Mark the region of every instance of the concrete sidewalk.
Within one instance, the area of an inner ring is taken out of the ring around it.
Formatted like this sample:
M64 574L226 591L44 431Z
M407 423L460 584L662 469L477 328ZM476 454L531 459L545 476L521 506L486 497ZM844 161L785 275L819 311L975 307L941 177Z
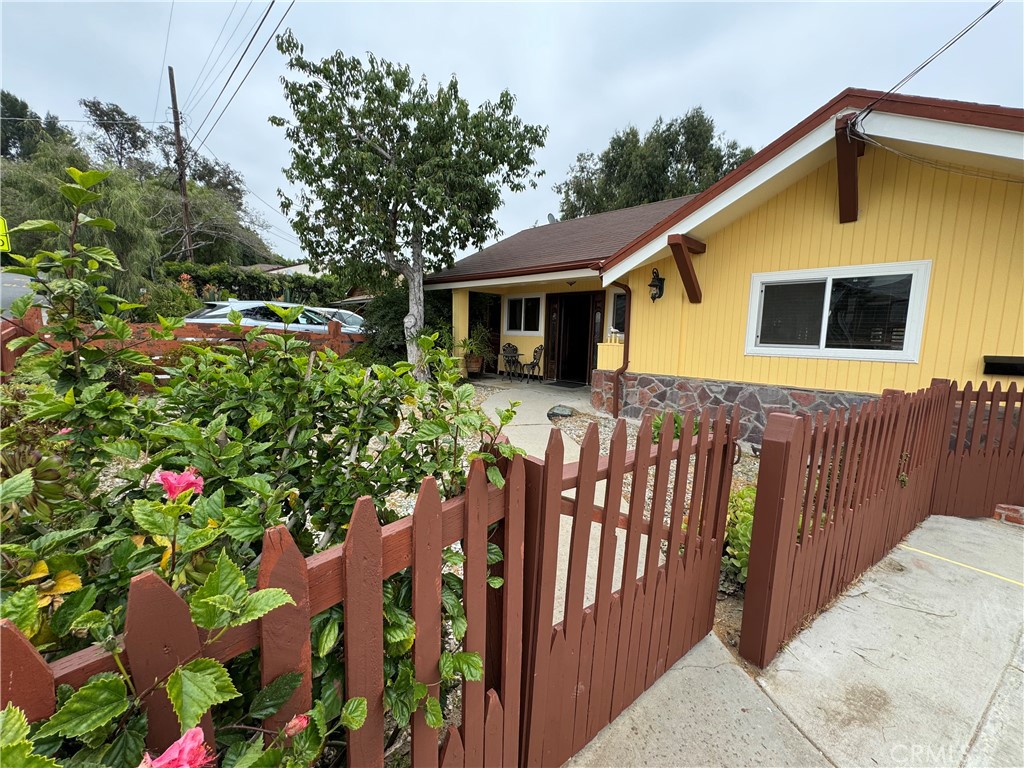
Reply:
M964 766L1024 766L1024 653L1021 642L1024 602L1024 529L995 521L930 518L795 638L756 680L750 677L713 634L704 640L568 763L575 768L606 766Z

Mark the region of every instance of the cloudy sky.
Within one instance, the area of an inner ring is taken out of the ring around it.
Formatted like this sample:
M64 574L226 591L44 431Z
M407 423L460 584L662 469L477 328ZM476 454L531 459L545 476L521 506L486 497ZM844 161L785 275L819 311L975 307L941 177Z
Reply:
M367 52L407 65L434 83L457 74L463 95L475 105L509 88L517 97L521 117L550 127L548 142L536 159L546 174L537 190L507 196L498 218L506 235L557 215L558 199L550 186L563 179L578 152L603 149L613 132L632 123L645 131L657 116L673 117L701 104L727 136L759 149L848 86L887 90L986 8L991 3L589 3L351 3L298 0L284 23L304 43L308 57L325 56L339 48L351 55ZM64 119L81 119L80 97L113 101L145 121L170 119L163 56L174 67L186 122L194 132L206 115L267 2L42 2L3 2L0 8L2 27L2 87L25 99L37 113L54 112ZM1024 106L1024 4L1008 0L905 87L904 93L1016 106ZM268 115L289 115L279 83L285 63L271 43L208 140L207 149L242 172L254 194L273 205L288 157L283 131L267 124ZM272 225L267 238L287 258L303 257L285 217L251 194L248 203ZM214 119L288 5L279 0L214 114ZM207 86L194 87L209 53L222 55Z

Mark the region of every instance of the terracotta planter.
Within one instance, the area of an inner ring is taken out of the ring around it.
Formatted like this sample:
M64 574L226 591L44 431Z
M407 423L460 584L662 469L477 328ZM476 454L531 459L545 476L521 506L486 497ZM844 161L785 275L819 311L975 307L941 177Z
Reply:
M483 356L473 356L467 355L465 358L466 369L468 374L478 374L481 372L483 364Z

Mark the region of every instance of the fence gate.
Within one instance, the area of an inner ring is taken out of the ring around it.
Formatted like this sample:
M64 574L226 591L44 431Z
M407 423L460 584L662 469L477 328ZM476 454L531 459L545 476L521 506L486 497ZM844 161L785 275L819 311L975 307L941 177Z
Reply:
M561 434L553 430L543 461L531 458L526 461L526 532L524 570L524 665L520 760L521 765L562 765L712 629L738 420L738 409L727 419L725 406L704 413L694 438L695 413L686 413L678 440L673 440L672 418L665 418L656 445L652 442L652 418L643 419L633 452L626 452L626 424L617 422L608 457L600 457L598 426L592 424L583 443L579 463L564 465ZM569 537L568 559L559 569L560 533ZM560 601L565 610L554 611Z

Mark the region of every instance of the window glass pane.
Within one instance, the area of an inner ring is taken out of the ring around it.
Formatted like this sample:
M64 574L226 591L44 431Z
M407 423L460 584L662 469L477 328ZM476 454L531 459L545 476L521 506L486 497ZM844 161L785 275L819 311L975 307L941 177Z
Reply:
M614 294L613 299L612 321L611 325L614 330L620 332L624 331L625 321L626 299L625 294Z
M524 310L523 331L534 332L539 331L540 307L540 297L533 297L524 299Z
M833 278L825 347L837 349L903 350L912 280L912 276L904 274L855 278Z
M758 344L777 345L820 346L821 328L826 286L825 281L815 282L765 284L762 288L762 310Z
M509 299L507 306L507 326L508 330L513 331L522 330L522 311L523 299Z

